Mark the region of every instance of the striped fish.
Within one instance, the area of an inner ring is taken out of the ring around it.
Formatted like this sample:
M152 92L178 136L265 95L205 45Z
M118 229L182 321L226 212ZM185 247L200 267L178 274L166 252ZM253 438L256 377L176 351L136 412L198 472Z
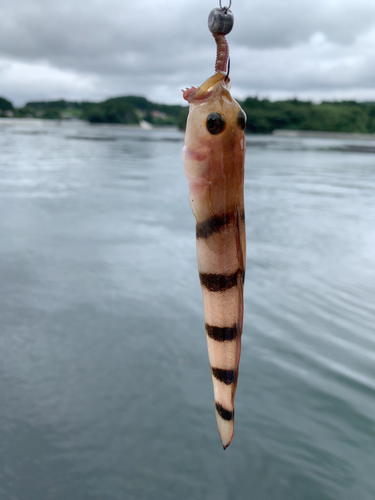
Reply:
M205 324L214 391L216 420L221 441L224 449L230 444L233 435L234 421L234 400L237 384L243 320L243 289L245 272L246 252L244 201L244 171L246 115L236 101L231 97L229 80L225 72L228 60L228 46L224 35L214 35L217 45L216 73L197 88L193 87L182 92L183 96L190 104L183 155L185 174L189 184L189 199L191 208L196 220L197 258L203 298Z

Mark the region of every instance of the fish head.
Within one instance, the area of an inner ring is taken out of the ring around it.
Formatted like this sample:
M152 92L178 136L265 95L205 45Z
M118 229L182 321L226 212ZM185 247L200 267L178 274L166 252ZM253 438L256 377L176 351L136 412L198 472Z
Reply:
M245 141L244 132L246 125L246 115L239 105L230 93L229 80L224 72L217 72L199 87L185 90L184 97L190 104L185 137L184 158L185 174L190 186L190 194L194 195L194 199L214 192L218 194L217 199L229 193L228 189L235 193L236 186L240 186L243 181L243 168L245 149Z
M229 80L223 72L217 72L207 80L198 88L193 87L184 91L183 96L190 104L188 120L186 130L186 134L188 141L201 141L205 139L210 143L216 140L218 142L229 136L237 135L237 131L242 137L246 124L246 115L237 102L231 97Z

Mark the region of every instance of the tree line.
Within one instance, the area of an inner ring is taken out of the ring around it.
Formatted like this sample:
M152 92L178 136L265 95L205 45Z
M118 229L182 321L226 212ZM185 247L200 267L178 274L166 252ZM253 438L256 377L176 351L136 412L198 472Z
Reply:
M238 101L247 115L246 132L256 134L270 134L276 129L361 133L375 133L375 102L362 103L354 101L325 101L317 103L295 99L280 101L272 101L255 97L249 97L243 101ZM8 99L0 97L0 116L29 117L48 119L64 119L75 118L85 120L91 123L133 124L136 125L143 121L159 126L163 125L176 126L181 129L185 128L188 111L187 106L154 103L141 96L124 96L108 99L97 103L84 101L80 102L60 100L54 101L41 101L29 102L24 106L16 109Z

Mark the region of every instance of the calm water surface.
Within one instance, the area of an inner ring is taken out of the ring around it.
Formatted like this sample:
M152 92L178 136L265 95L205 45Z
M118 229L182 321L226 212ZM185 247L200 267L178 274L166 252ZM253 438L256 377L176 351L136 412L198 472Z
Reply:
M78 123L14 123L0 124L0 499L5 500L149 500L158 499L231 500L371 500L375 499L375 153L345 152L348 142L333 140L248 137L245 192L248 248L243 347L236 403L235 434L231 446L223 453L216 429L211 378L207 355L200 287L196 268L194 222L187 200L188 187L184 177L181 156L183 134L173 130L139 130L106 126L92 127Z

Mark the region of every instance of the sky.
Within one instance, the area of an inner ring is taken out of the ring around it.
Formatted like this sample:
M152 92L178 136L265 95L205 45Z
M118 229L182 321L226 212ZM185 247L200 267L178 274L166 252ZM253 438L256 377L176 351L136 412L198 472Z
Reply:
M218 0L63 0L0 0L1 23L0 34L0 95L19 107L28 101L57 99L98 101L121 95L142 95L156 102L183 104L181 89L200 84L214 72L215 43L207 25L208 13L220 4ZM234 28L227 37L230 49L232 94L239 99L257 95L271 100L291 98L308 99L313 101L351 99L363 101L375 99L375 1L369 0L232 0L231 10L234 16Z

